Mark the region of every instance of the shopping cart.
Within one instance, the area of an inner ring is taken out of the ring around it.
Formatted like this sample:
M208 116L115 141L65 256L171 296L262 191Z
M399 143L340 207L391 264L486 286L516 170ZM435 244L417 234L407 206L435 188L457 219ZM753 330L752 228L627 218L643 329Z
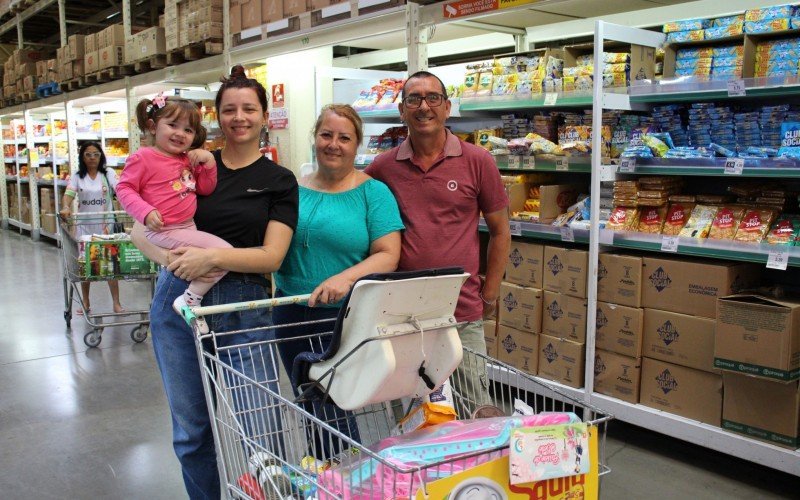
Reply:
M374 403L346 412L324 402L307 400L308 390L302 393L291 385L286 373L278 368L281 351L290 342L301 342L307 351L317 353L327 351L337 320L325 320L226 332L213 331L203 336L195 326L193 315L204 316L292 304L308 300L306 295L190 309L184 316L194 330L212 424L223 490L228 498L283 499L346 499L427 498L428 486L483 464L488 466L508 455L508 442L471 452L468 448L446 456L428 452L424 463L404 463L374 444L390 439L396 431L397 402ZM570 412L593 430L596 462L594 471L595 495L599 476L610 470L604 465L606 425L612 417L525 373L467 348L462 348L462 364L487 370L491 378L489 386L492 405L479 405L461 397L457 388L480 381L459 379L455 373L450 378L459 412L468 418L498 414L509 415L521 400L536 412ZM346 353L317 380L345 371L347 361L372 344L385 342L393 325L382 324L363 336L354 349ZM420 339L420 329L402 331L401 325L422 325L413 313L399 321L391 338ZM282 340L278 329L298 326L326 331ZM337 321L357 315L358 304L349 301ZM258 332L264 340L237 345L232 336L245 334L251 339ZM426 328L425 337L437 336L436 328ZM403 300L398 300L399 309L407 308ZM481 420L477 425L487 427Z
M97 282L114 280L137 281L149 281L151 298L157 269L155 265L144 257L132 244L126 233L112 233L115 228L122 230L133 225L133 220L124 211L81 213L60 219L61 249L63 272L62 281L64 296L64 317L67 327L71 327L73 302L82 308L84 302L79 284L83 282ZM97 347L102 339L102 332L106 327L135 325L130 334L132 341L139 343L146 339L149 325L149 310L131 310L120 313L110 312L103 313L84 311L84 319L93 328L84 335L84 343L90 347Z

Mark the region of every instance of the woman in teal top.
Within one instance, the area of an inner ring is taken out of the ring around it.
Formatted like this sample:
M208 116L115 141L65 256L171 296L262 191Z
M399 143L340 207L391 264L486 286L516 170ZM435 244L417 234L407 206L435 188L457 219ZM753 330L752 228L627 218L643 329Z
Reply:
M319 115L314 130L315 148L318 167L317 171L299 180L299 219L290 248L279 271L275 275L277 296L312 294L307 306L299 305L280 306L273 310L273 321L277 326L337 317L340 301L345 297L356 280L368 274L395 271L399 261L403 225L395 198L387 186L355 168L356 151L363 138L361 119L350 105L327 105ZM331 403L315 403L307 409L353 439L359 440L354 418ZM318 324L276 328L276 336L284 339L332 330L332 322ZM314 456L323 460L338 453L337 440L316 431L314 436L309 436L315 443ZM280 354L285 368L290 374L295 355L309 350L308 340L281 343Z

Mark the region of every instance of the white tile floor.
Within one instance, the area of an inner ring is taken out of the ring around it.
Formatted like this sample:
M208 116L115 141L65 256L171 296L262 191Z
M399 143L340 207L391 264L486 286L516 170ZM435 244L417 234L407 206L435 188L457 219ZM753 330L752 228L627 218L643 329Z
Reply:
M58 247L45 241L36 243L12 230L0 230L0 370L0 498L7 499L101 499L172 499L185 497L179 467L171 449L171 428L168 410L149 340L135 345L128 336L130 327L106 329L99 349L87 349L82 338L88 328L81 318L74 318L71 332L65 327ZM759 499L800 498L800 479L618 422L611 422L606 460L613 470L601 483L602 499ZM144 308L150 295L144 283L121 283L123 305ZM106 287L101 284L93 287L92 298L94 309L111 310Z

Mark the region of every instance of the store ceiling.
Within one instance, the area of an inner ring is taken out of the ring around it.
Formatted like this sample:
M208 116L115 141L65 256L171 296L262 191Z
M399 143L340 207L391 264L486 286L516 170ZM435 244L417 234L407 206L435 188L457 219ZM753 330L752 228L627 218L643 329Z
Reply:
M96 32L109 25L122 22L122 0L65 0L66 20L68 34ZM23 40L26 47L55 50L60 45L59 12L57 0L44 0L36 3L46 6L37 13L23 22ZM163 12L164 0L132 0L132 25L151 26L157 24L159 11ZM0 34L0 44L17 46L18 39L16 26L12 24L11 28ZM14 19L12 15L5 15L1 21L3 25Z

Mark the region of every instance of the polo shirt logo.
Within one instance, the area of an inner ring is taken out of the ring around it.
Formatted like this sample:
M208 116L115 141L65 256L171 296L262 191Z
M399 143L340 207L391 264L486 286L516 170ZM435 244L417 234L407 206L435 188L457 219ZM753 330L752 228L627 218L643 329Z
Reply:
M449 180L447 183L447 189L451 191L456 191L458 188L458 183L454 180Z

